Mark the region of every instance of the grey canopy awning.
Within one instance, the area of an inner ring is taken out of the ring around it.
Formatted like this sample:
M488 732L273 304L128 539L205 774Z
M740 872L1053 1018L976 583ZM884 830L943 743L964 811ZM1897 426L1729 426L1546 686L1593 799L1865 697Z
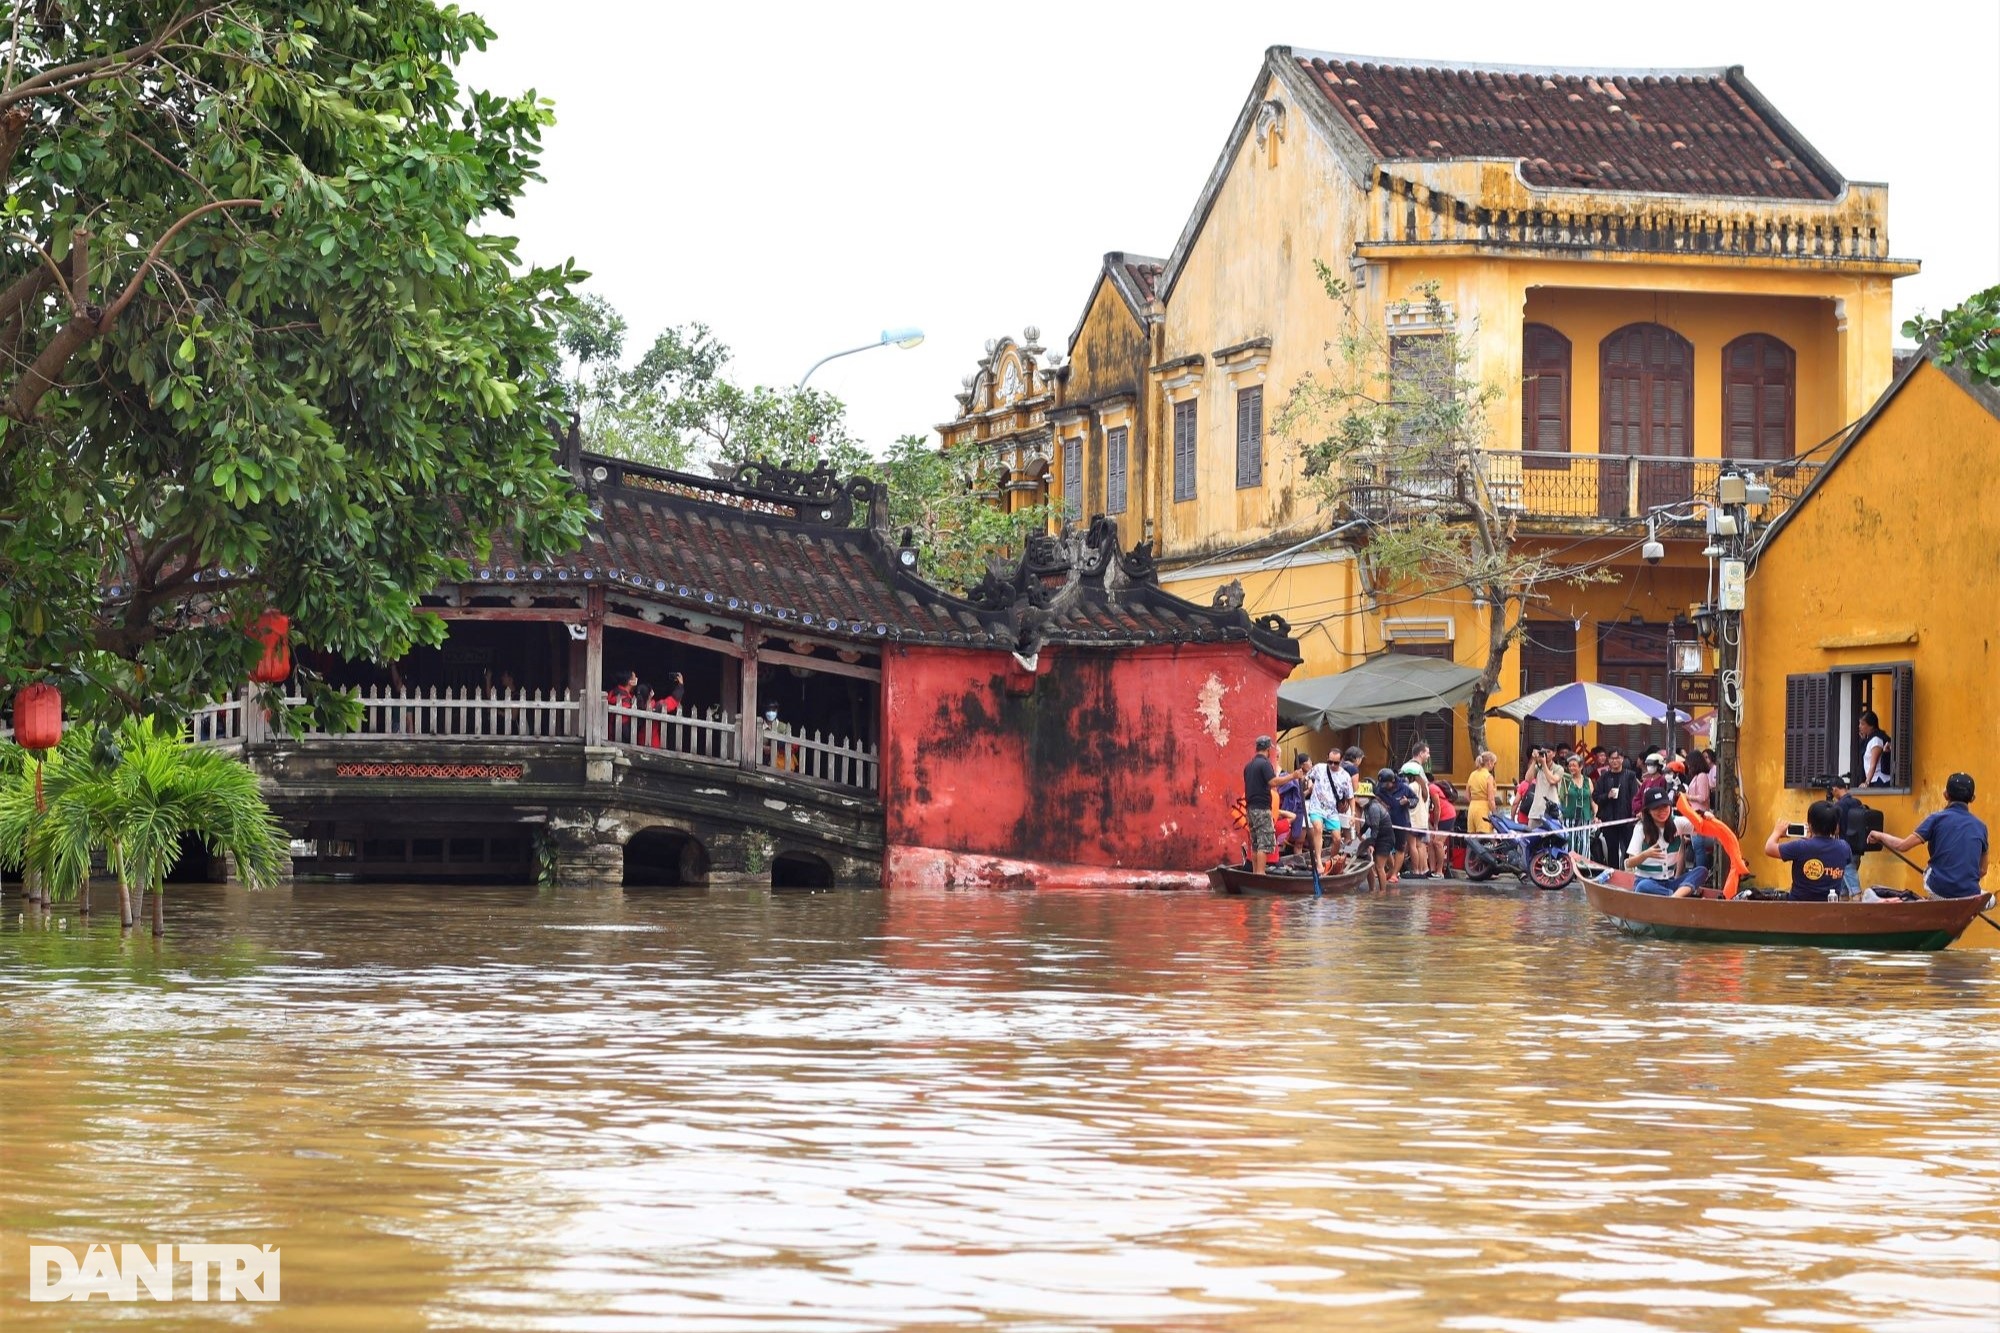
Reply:
M1453 707L1469 698L1481 674L1478 670L1434 658L1388 653L1336 674L1283 683L1277 691L1278 719L1287 726L1337 730Z

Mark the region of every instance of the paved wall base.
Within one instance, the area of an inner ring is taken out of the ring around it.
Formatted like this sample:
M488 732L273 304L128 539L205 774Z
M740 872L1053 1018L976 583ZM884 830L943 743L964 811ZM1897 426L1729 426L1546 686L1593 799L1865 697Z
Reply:
M888 888L995 889L1120 889L1205 890L1210 887L1205 873L1140 867L1120 868L1005 858L916 846L891 845L884 859L884 883Z

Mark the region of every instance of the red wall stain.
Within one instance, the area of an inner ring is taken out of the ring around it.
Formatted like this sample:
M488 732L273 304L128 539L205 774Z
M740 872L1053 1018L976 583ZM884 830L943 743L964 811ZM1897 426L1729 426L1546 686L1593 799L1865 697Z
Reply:
M1094 866L1197 871L1234 857L1243 836L1227 814L1257 736L1275 730L1275 689L1291 668L1241 643L1168 646L1111 652L1044 649L1032 692L1009 691L1009 676L1021 677L1011 654L913 647L895 651L885 663L884 769L889 844Z

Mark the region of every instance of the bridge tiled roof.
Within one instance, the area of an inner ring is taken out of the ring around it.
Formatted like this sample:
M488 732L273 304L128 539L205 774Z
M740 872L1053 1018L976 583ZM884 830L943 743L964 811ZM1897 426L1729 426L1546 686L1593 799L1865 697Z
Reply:
M1199 607L1160 589L1144 551L1120 552L1115 525L1102 520L1070 539L1036 538L1010 578L994 575L962 597L947 593L903 566L901 552L882 530L873 483L820 472L803 474L753 463L728 481L663 470L588 454L572 454L572 465L585 483L594 515L583 548L561 565L529 566L504 540L496 542L491 560L472 570L475 583L604 585L648 600L728 619L857 640L898 641L1034 652L1047 643L1100 646L1245 641L1284 660L1297 661L1297 648L1281 624L1258 624L1236 607ZM855 526L857 501L871 509L871 525Z

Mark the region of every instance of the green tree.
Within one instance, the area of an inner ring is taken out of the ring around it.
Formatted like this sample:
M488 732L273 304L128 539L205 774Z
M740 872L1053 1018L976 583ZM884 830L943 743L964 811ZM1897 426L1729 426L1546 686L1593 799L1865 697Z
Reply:
M119 725L115 753L93 756L81 730L71 732L53 755L45 776L43 809L38 808L29 765L15 766L13 778L0 789L0 857L36 869L56 899L76 896L87 883L93 853L102 850L119 887L122 926L133 925L132 888L151 893L153 934L164 932L164 881L181 857L183 837L197 838L211 853L228 855L250 887L266 887L281 875L290 844L263 801L255 774L231 756L190 744L182 734L150 717L133 717Z
M1989 384L2000 384L2000 285L1976 293L1936 318L1922 313L1904 323L1900 332L1906 337L1932 345L1934 354L1944 363L1961 365L1969 374Z
M902 436L881 461L870 468L871 475L886 488L888 517L894 533L910 530L920 553L919 570L927 579L951 589L965 589L978 582L986 570L988 556L1007 557L1022 551L1029 535L1048 530L1049 506L1039 505L1008 514L975 493L971 463L947 453L922 436Z
M1350 288L1320 262L1317 269L1327 295L1343 309L1339 335L1328 345L1327 372L1301 380L1282 407L1273 431L1296 441L1309 482L1328 506L1367 525L1361 545L1366 575L1387 597L1420 598L1464 591L1485 604L1486 640L1476 666L1482 673L1466 708L1473 751L1487 749L1485 714L1507 651L1523 632L1530 608L1546 599L1549 586L1600 581L1610 575L1556 559L1548 546L1521 540L1493 473L1488 412L1501 391L1472 372L1473 329L1461 327L1432 284L1411 293L1430 332L1396 345L1359 311Z
M175 710L241 682L257 652L240 627L268 604L289 612L300 639L356 658L390 659L443 633L414 603L501 529L530 551L549 556L578 542L585 516L550 447L562 404L556 324L578 273L521 266L513 240L485 229L534 180L547 103L460 87L454 66L492 34L477 17L423 0L380 0L364 5L266 0L70 0L16 7L0 38L0 171L10 183L0 220L0 690L45 673L63 677L73 713Z

